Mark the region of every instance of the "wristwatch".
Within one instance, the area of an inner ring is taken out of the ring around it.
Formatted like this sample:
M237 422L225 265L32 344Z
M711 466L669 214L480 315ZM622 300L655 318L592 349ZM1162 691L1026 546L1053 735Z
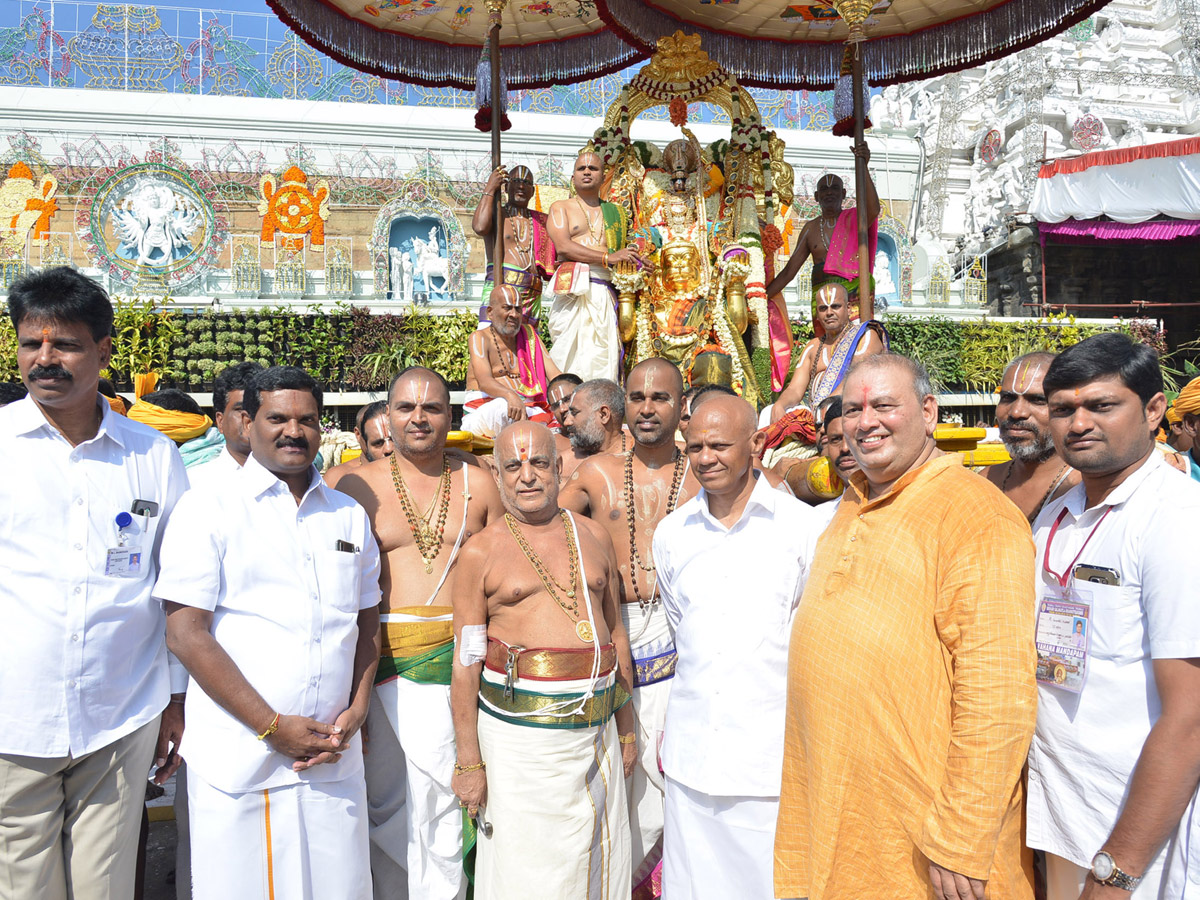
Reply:
M1142 877L1131 876L1118 868L1113 858L1108 852L1101 850L1092 858L1091 873L1097 882L1132 892L1142 881Z

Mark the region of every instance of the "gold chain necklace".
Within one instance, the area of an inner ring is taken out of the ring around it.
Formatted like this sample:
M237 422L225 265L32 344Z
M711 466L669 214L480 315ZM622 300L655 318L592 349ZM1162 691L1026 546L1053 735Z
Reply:
M638 570L649 573L656 572L656 566L652 563L648 565L642 562L637 546L634 502L633 461L633 450L625 454L624 473L624 496L630 543L630 574L636 600L642 608L652 604L659 594L656 586L650 598L643 598L640 591ZM684 455L676 447L672 480L665 515L674 511L681 490L685 463Z
M594 245L598 247L600 246L604 236L603 229L603 213L601 209L597 216L593 217L588 211L587 206L576 196L576 202L586 218L589 232L589 237ZM600 221L600 232L597 234L595 222Z
M528 543L515 518L509 513L505 513L505 521L516 542L540 579L547 592L568 617L574 622L577 635L582 642L591 642L595 634L589 621L579 619L579 552L567 511L559 509L559 514L566 533L570 567L569 586L561 585L552 575L544 563ZM570 603L564 602L559 593L565 593Z
M422 559L427 574L432 574L434 561L439 554L443 541L444 529L448 513L450 496L450 459L443 453L442 472L434 499L425 515L418 514L412 497L400 472L396 453L390 457L394 488ZM435 529L431 523L435 502L438 506L437 524Z

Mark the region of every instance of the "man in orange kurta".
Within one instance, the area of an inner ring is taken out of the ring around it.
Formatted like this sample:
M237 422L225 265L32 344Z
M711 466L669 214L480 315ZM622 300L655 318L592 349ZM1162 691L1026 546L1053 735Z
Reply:
M942 455L932 438L938 407L923 369L904 357L888 354L865 358L849 372L842 396L845 438L859 465L820 544L792 629L783 779L775 849L775 895L812 900L936 900L1033 898L1030 860L1022 842L1023 792L1021 774L1035 724L1034 553L1028 525L1018 509L989 483L964 469L956 455Z

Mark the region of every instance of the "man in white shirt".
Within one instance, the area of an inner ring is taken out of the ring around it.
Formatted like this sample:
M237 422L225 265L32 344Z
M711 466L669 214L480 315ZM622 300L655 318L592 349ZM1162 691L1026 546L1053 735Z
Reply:
M114 413L97 391L99 376L111 353L112 306L102 288L72 268L57 268L30 276L11 287L7 304L18 336L18 365L30 396L0 410L0 456L14 475L0 483L0 788L0 897L4 900L126 900L133 895L137 846L147 773L154 762L160 784L175 770L179 759L167 744L178 742L183 726L181 699L188 680L181 666L169 671L162 609L151 597L162 527L188 482L175 444L155 431Z
M193 677L186 710L190 726L181 751L188 763L193 895L198 900L332 899L371 900L363 753L357 734L365 718L378 656L379 555L365 511L349 497L327 488L312 463L319 447L321 390L305 371L291 367L273 367L256 376L243 395L252 454L220 491L190 492L181 502L163 543L164 568L154 592L168 607L168 641Z
M240 469L244 464L251 451L248 437L245 432L248 421L243 412L243 401L244 391L253 377L264 370L263 366L256 362L245 361L227 368L215 379L213 389L213 407L216 427L224 437L225 445L223 452L211 461L192 467L188 473L191 486L207 489L226 475Z
M1200 582L1182 569L1196 555L1200 486L1167 464L1155 448L1155 429L1166 408L1157 356L1151 349L1116 333L1092 337L1061 353L1043 378L1052 435L1063 460L1082 474L1082 483L1046 506L1033 525L1038 555L1038 717L1029 759L1027 831L1029 845L1046 851L1049 900L1120 898L1175 900L1200 896L1200 825L1195 810L1200 761ZM1086 651L1062 652L1077 619L1085 620Z
M824 521L812 507L772 487L752 466L764 439L750 405L740 398L716 393L694 409L688 429L687 454L702 490L659 523L652 543L665 612L673 629L678 660L664 731L662 765L666 778L663 890L673 900L727 899L772 900L774 840L782 768L788 644L792 621Z

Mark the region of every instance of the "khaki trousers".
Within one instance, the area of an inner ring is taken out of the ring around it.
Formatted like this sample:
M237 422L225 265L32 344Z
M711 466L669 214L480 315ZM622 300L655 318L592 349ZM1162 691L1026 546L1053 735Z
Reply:
M95 752L79 757L45 758L0 754L0 900L129 900L133 897L139 832L147 779L157 741L159 717Z

